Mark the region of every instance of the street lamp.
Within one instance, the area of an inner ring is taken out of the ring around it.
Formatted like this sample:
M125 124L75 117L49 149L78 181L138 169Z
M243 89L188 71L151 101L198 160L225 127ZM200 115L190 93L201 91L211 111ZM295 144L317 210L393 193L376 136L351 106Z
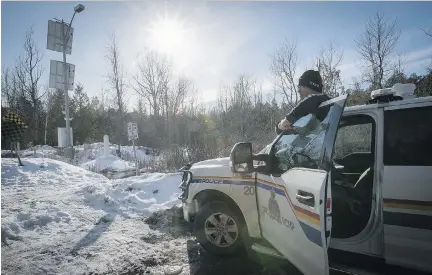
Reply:
M67 33L65 33L66 23L62 20L63 47L63 67L64 85L65 101L66 131L67 155L72 158L73 145L71 143L70 118L69 106L68 87L68 73L66 59L66 52L67 44L69 40L69 32L72 27L72 23L76 13L82 12L85 8L83 4L79 4L74 7L74 13L71 19Z
M78 13L82 12L85 8L85 6L81 4L78 4L74 9L75 12Z

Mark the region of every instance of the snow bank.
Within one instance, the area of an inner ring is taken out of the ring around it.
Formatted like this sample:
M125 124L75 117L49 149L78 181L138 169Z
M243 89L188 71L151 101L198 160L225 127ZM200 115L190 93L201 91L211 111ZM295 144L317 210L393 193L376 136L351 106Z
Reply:
M56 151L56 149L48 145L39 145L35 146L36 151L37 150L52 151Z
M148 148L146 148L136 147L136 157L139 162L148 162L153 160L157 158L157 156L152 155L153 153L152 149ZM121 149L121 153L125 155L128 157L134 158L133 146L122 146Z
M138 176L115 180L110 180L103 176L66 163L50 159L24 158L24 167L18 167L16 159L2 159L2 173L1 181L2 187L14 185L29 187L37 189L41 185L48 185L50 189L61 188L61 192L65 192L69 195L75 194L76 198L97 209L109 213L120 211L126 216L146 215L154 211L169 208L179 203L180 190L178 186L181 181L181 174L146 173ZM111 156L107 159L99 158L86 164L91 165L100 161L99 166L101 170L107 167L119 169L134 168L127 165L116 157ZM45 210L48 216L45 220L56 221L57 210ZM44 218L41 213L35 213L27 220ZM38 221L31 221L38 226ZM49 195L44 193L43 197ZM15 218L12 222L17 222Z
M103 193L99 192L96 194L91 190L83 190L87 199L94 207L102 209L107 212L107 207L115 208L127 217L133 217L147 215L155 211L166 209L171 207L180 203L179 199L180 193L178 186L181 181L181 176L177 174L150 173L125 179L113 180L112 187L108 188ZM85 193L87 191L93 194Z
M63 162L50 159L32 158L23 158L22 161L25 166L19 167L16 159L7 159L2 159L1 164L2 230L5 236L2 235L2 241L9 239L14 240L19 239L23 236L33 238L32 232L38 232L46 230L57 230L62 229L66 230L71 219L70 210L64 205L64 201L73 200L75 205L79 204L78 202L85 200L85 197L74 196L73 193L84 188L96 190L103 192L110 186L110 182L103 176Z
M121 273L122 270L129 270L135 263L141 268L139 273L164 274L164 269L174 264L182 266L188 261L188 255L185 250L187 240L176 237L186 235L178 231L163 231L159 228L166 225L161 218L157 227L153 229L143 221L143 216L150 215L153 211L166 209L178 203L180 175L174 174L147 174L120 180L110 180L103 176L73 165L51 159L31 158L22 158L24 167L18 167L16 159L1 159L1 198L2 274L69 274L73 275L92 274L136 274L134 273ZM187 263L185 269L188 274Z
M148 215L155 211L167 209L180 203L178 199L180 192L178 186L181 180L181 174L148 173L138 176L117 180L110 180L103 176L66 163L50 159L27 158L23 160L24 167L18 167L16 159L3 159L1 172L2 200L2 231L9 235L12 240L15 235L30 231L39 231L53 226L58 227L71 221L71 214L64 202L71 199L75 206L82 205L98 211L102 211L102 214L121 215L126 218ZM20 197L24 191L31 193L31 197ZM57 205L58 200L62 208Z
M95 176L99 179L104 178L103 176L95 174L88 174L88 171L82 169L72 165L59 161L50 159L28 158L23 158L22 161L25 166L18 166L18 161L14 159L3 158L1 162L2 167L1 172L1 185L30 185L34 187L38 185L43 185L48 184L53 185L61 183L65 181L71 180L76 183L79 178L84 176L83 174Z
M103 155L104 151L104 144L101 142L97 143L79 145L74 147L78 153L82 154L82 155L87 157L87 161ZM140 146L136 146L136 157L138 161L143 162L151 161L158 157L154 155L154 149ZM121 146L121 151L122 157L124 156L127 160L131 161L131 159L135 160L133 149L133 146ZM109 145L110 154L115 156L118 146L114 144Z
M103 172L107 171L116 172L129 172L135 168L135 160L138 160L139 166L145 168L159 162L161 158L160 156L155 156L154 150L150 148L140 146L136 146L136 158L132 146L121 146L121 159L117 155L118 146L110 143L109 150L110 157L106 158L104 156L104 143L99 143L86 144L74 146L75 152L73 163L85 169L95 172ZM21 151L21 158L46 158L69 162L57 149L47 145L38 145L31 148ZM1 153L3 157L14 157L10 150L3 150Z
M124 171L128 171L134 169L134 165L132 163L125 161L118 157L112 155L107 157L104 156L100 156L95 159L85 163L81 164L81 167L85 168L85 169L97 172L110 171L120 172Z

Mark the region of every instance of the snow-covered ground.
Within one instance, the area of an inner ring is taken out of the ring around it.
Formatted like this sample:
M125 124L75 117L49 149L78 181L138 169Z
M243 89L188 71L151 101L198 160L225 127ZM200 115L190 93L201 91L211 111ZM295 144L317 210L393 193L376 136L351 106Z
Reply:
M50 158L23 158L24 167L18 167L16 159L1 158L1 235L2 239L1 264L2 274L91 274L95 275L108 274L243 274L258 275L295 274L275 269L273 263L268 265L274 269L265 269L244 255L226 258L219 258L206 254L196 242L191 230L191 225L187 224L180 218L181 214L178 186L181 178L180 174L147 173L125 179L111 180L100 174ZM227 161L225 158L201 163L204 166Z
M219 259L207 255L196 243L188 225L178 217L181 212L178 205L180 175L155 173L142 175L119 180L110 180L99 174L57 160L37 158L23 158L24 167L18 167L16 159L2 158L1 183L2 274L185 274L271 274L261 272L263 268L252 262L244 265L242 269L248 269L247 273L238 273L238 264L249 260L242 258Z
M153 244L151 240L162 234L157 230L151 230L142 219L152 211L163 209L178 203L173 186L178 185L179 175L145 175L135 178L111 181L101 175L55 160L35 158L28 158L23 160L25 167L17 167L15 159L2 159L2 274L84 274L88 272L103 273L121 269L128 265L150 259L152 263L147 267L155 274L163 274L163 268L167 266L165 261L168 247L171 254L180 248L181 243L186 244L186 239L178 238L177 243L163 242L159 245ZM185 259L173 257L170 267L176 264L183 267Z
M78 163L79 164L92 160L96 159L98 157L103 156L104 150L104 143L94 143L90 144L79 145L74 147L76 152ZM136 159L142 163L154 161L159 158L153 154L153 149L140 146L136 146ZM123 158L128 161L135 161L135 156L132 146L121 146L121 153ZM118 148L118 146L114 144L110 144L109 149L111 155L116 155L116 151Z
M121 158L116 156L111 155L106 157L104 156L99 156L95 159L81 164L81 167L85 168L85 169L97 172L108 171L106 170L120 172L133 170L134 169L134 165L130 162L122 160Z
M87 144L75 146L75 155L72 163L86 169L91 171L104 173L109 172L124 172L119 177L130 176L135 169L137 161L141 171L145 171L152 170L148 168L157 165L162 160L161 156L156 155L153 149L140 146L136 146L136 156L132 146L121 146L121 158L117 156L117 152L118 146L114 144L110 144L109 149L109 156L105 157L104 154L104 147L103 143L94 143L90 144ZM21 151L21 157L38 158L47 158L68 162L70 161L63 157L61 152L57 149L47 145L39 145L28 149ZM7 150L3 150L1 155L10 157L11 152Z

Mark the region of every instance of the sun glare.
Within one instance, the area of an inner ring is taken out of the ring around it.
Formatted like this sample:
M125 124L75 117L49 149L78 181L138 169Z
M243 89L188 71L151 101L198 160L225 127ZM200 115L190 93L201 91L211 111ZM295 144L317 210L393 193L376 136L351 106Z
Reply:
M182 47L184 42L185 30L180 21L173 19L168 19L167 18L156 21L149 30L149 37L150 43L153 49L160 52L168 54L172 54Z

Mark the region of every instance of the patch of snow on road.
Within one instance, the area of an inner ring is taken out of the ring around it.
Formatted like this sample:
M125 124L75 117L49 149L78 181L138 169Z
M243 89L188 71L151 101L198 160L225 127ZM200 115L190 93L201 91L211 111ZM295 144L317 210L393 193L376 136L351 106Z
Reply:
M61 211L57 208L52 208L50 209L38 209L35 213L27 212L17 212L17 214L11 216L2 221L2 227L6 232L11 231L18 234L27 230L39 231L49 226L50 223L68 223L72 220L69 214Z

